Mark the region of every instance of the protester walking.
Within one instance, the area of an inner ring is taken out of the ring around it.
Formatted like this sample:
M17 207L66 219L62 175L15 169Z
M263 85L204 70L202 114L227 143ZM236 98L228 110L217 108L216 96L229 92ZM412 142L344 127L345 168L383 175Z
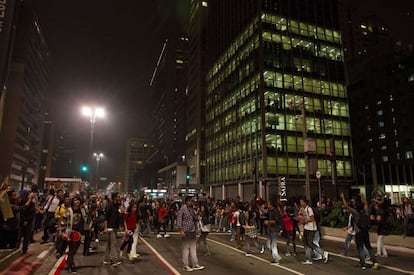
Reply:
M197 237L198 232L197 229L197 219L194 213L193 205L193 201L191 197L186 197L185 202L180 209L177 215L177 227L179 231L182 238L182 258L183 262L184 270L190 272L194 270L199 270L204 269L204 266L198 264L197 251L196 247Z

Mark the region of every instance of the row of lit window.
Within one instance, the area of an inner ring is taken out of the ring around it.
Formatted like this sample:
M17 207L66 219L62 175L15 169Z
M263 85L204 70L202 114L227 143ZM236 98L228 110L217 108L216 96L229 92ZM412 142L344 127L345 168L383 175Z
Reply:
M309 24L302 22L285 18L280 16L269 14L264 13L261 17L262 21L274 25L278 30L283 31L289 31L296 34L317 39L319 40L323 40L334 43L341 44L341 35L339 31Z
M263 40L269 42L280 44L284 50L290 50L293 48L300 48L311 53L315 56L325 58L336 61L343 61L343 55L341 49L338 47L313 42L309 40L296 38L283 35L279 33L272 33L268 31L263 31Z
M212 162L212 158L208 158L208 170L210 182L218 182L236 180L240 178L251 178L251 162L246 162L229 164L222 167L216 167ZM290 175L298 175L305 176L305 163L303 158L297 158L267 157L267 174ZM337 176L342 177L352 177L352 170L351 161L339 161L336 162ZM332 169L330 162L326 160L318 160L318 170L321 172L322 176L330 176ZM258 160L258 168L262 167L262 161ZM259 175L263 174L261 170L258 170Z
M289 74L285 74L277 72L271 71L264 71L264 78L266 86L270 87L290 89L312 93L345 98L347 97L345 89L343 84L317 79Z
M208 127L206 130L206 135L208 140L207 145L208 151L214 150L220 148L225 144L229 144L234 142L239 143L242 138L247 136L252 135L261 130L261 124L257 122L257 118L251 118L250 120L242 122L236 126L229 125L225 126L217 122L214 127ZM349 122L344 121L312 118L306 118L308 131L312 131L313 133L334 135L341 136L350 136L350 131ZM283 130L299 132L302 132L303 128L302 120L296 120L294 115L281 116L281 117L277 119L272 118L272 114L266 114L267 119L266 124L267 129ZM275 146L277 149L279 146Z
M219 58L211 70L207 73L208 79L209 79L213 78L222 68L223 65L233 58L235 54L239 52L240 48L241 47L252 37L254 33L257 28L257 19L250 24L246 27L246 28L235 40L228 48L226 52Z

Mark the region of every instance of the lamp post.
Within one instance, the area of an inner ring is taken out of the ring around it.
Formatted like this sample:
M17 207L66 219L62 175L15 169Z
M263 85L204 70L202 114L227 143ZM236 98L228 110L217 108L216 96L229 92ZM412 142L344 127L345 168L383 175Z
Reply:
M305 149L304 151L305 171L305 189L306 199L311 202L310 181L310 175L309 170L308 155ZM300 106L301 114L295 116L295 119L301 118L302 120L303 125L302 134L305 148L307 145L307 138L308 140L307 131L307 126L305 108L304 99L301 100L303 101L299 104ZM288 105L289 109L294 110L296 110L297 106L296 104L289 100Z
M82 114L90 119L90 134L89 147L88 162L88 166L90 166L91 162L93 147L94 132L95 126L96 118L103 118L105 115L105 110L101 107L97 107L83 106L82 109Z
M96 193L98 190L99 174L98 175L99 168L99 164L100 160L104 157L104 154L102 153L94 153L93 156L95 157L96 161L96 169L95 174L96 172L95 178L96 176L95 181L96 181L95 185Z

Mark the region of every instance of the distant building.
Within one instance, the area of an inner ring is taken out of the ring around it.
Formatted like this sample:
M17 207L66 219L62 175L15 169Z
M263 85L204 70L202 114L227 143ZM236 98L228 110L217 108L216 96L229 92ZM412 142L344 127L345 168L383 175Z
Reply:
M209 0L208 5L209 12L208 25L208 66L206 104L206 181L210 188L210 194L218 198L241 196L249 200L255 193L266 198L273 198L278 195L278 177L285 177L288 198L305 196L306 169L304 151L308 152L308 170L312 199L316 202L318 195L318 186L315 173L318 169L322 175L322 190L326 196L336 197L338 193L349 189L353 179L349 114L345 81L344 63L338 17L337 1L327 0L310 1L296 0L263 1L249 0L239 1ZM302 121L301 106L305 108L306 130ZM305 148L304 144L313 145L312 139L317 145ZM331 162L331 151L336 162ZM304 132L309 139L304 140Z
M39 22L31 9L22 2L19 13L15 12L15 40L11 43L13 47L10 52L11 62L7 72L6 87L2 94L2 101L4 105L4 113L1 124L0 139L0 175L5 176L10 176L10 183L14 188L27 187L34 183L38 183L41 163L41 154L46 108L44 99L48 88L49 62L49 50Z
M349 91L351 113L352 133L354 144L355 171L357 182L355 187L366 191L369 195L375 188L391 194L393 203L399 203L403 196L414 198L414 131L411 120L414 115L414 56L412 48L407 51L396 52L388 48L388 53L384 50L372 52L359 61L352 64L354 68L359 68L350 80Z
M185 110L187 94L188 45L188 38L183 37L172 39L166 39L164 43L155 69L150 84L152 93L151 94L153 110L152 117L153 125L153 131L152 136L155 148L157 153L150 162L161 162L167 165L180 159L185 153L186 114Z
M142 188L150 185L150 176L147 175L148 171L143 170L148 166L147 160L154 151L154 144L149 143L148 139L142 138L129 138L126 149L125 172L125 182L121 188L124 192L133 192Z
M186 134L185 138L186 144L186 159L189 169L190 177L189 184L205 184L205 170L206 166L205 159L205 108L206 78L207 70L206 65L207 27L208 1L202 0L195 1L191 1L189 29L189 52L188 89L186 109L187 116L186 119Z

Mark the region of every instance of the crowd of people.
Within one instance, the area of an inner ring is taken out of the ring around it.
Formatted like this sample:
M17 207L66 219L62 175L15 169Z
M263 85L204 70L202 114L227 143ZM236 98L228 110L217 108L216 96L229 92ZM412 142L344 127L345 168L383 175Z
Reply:
M305 249L305 259L302 264L309 265L316 261L329 262L329 253L320 247L320 208L330 207L332 200L318 203L318 207L312 207L306 199L302 198L297 203L289 204L257 198L247 202L239 199L217 200L207 197L192 198L187 197L181 201L164 199L152 200L135 197L130 194L121 196L118 192L107 195L70 193L59 190L50 189L45 196L40 196L37 185L33 185L31 189L15 192L3 184L1 188L1 236L0 248L21 248L21 253L26 254L35 232L42 231L41 244L54 243L57 259L67 253L66 267L69 272L76 273L75 257L80 246L83 245L83 256L89 256L97 247L91 243L99 243L101 234L106 234L105 256L102 264L116 266L122 264L122 259L134 260L141 256L137 252L139 237L146 236L160 238L170 238L169 232L178 231L182 238L182 261L184 270L189 271L205 269L198 261L197 251L207 256L213 255L207 239L208 234L212 232L228 233L236 248L243 250L246 256L251 256L255 247L258 253L264 253L265 249L269 249L271 253L270 264L278 265L283 256L297 256L297 237L302 241ZM343 228L347 233L343 254L348 257L351 240L355 240L362 270L366 268L365 260L369 257L373 263L372 268L378 268L377 256L388 257L383 239L388 234L385 211L386 199L376 196L370 203L359 195L348 199L341 193L342 205L349 212L348 224ZM408 199L404 199L400 214L406 227L414 217L412 205ZM378 236L377 253L373 253L368 234L370 224L376 224ZM123 232L124 238L119 246L116 239L119 232ZM5 211L5 200L7 196L11 211ZM286 243L282 249L278 244L282 239ZM258 235L266 236L266 242L262 242Z

